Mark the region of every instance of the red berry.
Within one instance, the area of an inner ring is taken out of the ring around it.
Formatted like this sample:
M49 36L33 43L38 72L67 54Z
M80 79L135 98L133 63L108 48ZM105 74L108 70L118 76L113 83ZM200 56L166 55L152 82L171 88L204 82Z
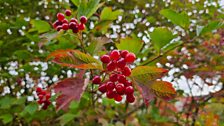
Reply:
M77 24L74 22L70 22L69 24L69 28L72 29L77 28Z
M135 61L136 57L134 53L128 53L125 58L125 61L129 63L133 63Z
M123 95L124 94L124 90L125 88L124 84L120 83L116 84L115 88L118 94Z
M131 69L127 66L125 66L122 71L122 74L126 76L130 76L131 74Z
M67 19L65 19L61 21L63 22L61 23L67 23L68 24L69 23Z
M46 110L48 107L48 105L44 104L42 107L43 110Z
M120 102L122 100L122 96L118 94L115 94L114 97L115 101Z
M37 103L40 104L45 103L41 100L38 100Z
M40 95L42 94L38 95L39 100L42 100L44 96L45 95Z
M56 30L59 31L63 28L62 27L60 24L59 26L57 26Z
M48 106L51 104L51 101L47 100L43 103Z
M68 30L69 29L69 25L67 23L63 23L62 26L63 31L64 30Z
M121 50L120 53L121 57L125 58L126 56L129 52L126 50Z
M79 24L78 27L79 30L84 30L85 28L85 24Z
M68 8L65 12L66 17L67 16L70 16L71 14L71 10L68 10Z
M110 57L112 60L118 60L120 57L120 52L117 50L113 50L112 52L111 50Z
M100 60L104 63L109 63L110 62L110 58L109 55L102 55L100 58Z
M124 59L125 58L120 58L117 62L117 67L121 68L125 67L126 63Z
M130 95L134 93L134 88L131 86L127 86L125 89L125 94Z
M73 31L73 33L78 33L79 31L78 27L76 27L72 29Z
M111 80L109 81L116 82L117 80L117 76L118 78L117 74L111 74L109 78Z
M82 24L86 24L87 22L87 18L84 16L82 16L80 17L80 21Z
M127 95L126 100L128 101L126 102L132 103L136 100L135 99L134 95Z
M53 27L56 29L58 25L59 25L63 24L58 20L57 20L53 23Z
M64 20L65 16L64 18L64 14L60 13L58 13L57 16L58 20L60 21Z
M44 95L46 95L46 91L44 90L43 89L41 93L40 91L40 95L46 96Z
M120 74L118 76L118 82L123 83L127 82L126 81L126 77L124 75Z
M51 98L51 94L49 93L46 94L46 99L49 100L47 99Z
M37 94L38 93L42 92L42 88L38 87L36 89Z
M108 92L109 90L113 90L115 88L115 84L114 83L109 81L109 83L108 81L106 85L107 87Z
M78 23L77 19L73 18L72 19L71 17L70 22L74 22L74 23L78 24Z
M101 82L100 76L96 76L92 79L92 83L95 84L100 84Z
M107 98L111 99L114 98L114 97L116 93L113 91L110 90L106 92L106 94Z
M125 83L125 86L132 86L132 82L127 80Z
M113 71L116 67L116 63L112 61L108 63L107 66L107 70L109 71Z
M98 90L103 93L105 93L107 91L106 84L103 84L99 86Z

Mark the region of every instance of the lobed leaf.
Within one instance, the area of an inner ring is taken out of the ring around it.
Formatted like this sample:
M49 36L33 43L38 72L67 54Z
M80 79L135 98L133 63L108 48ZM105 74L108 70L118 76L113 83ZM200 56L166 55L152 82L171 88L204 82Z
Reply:
M57 97L56 102L56 107L57 111L61 110L62 109L66 111L72 101L74 100L79 101L82 95L86 88L88 83L83 79L84 71L81 71L76 77L72 78L68 78L61 81L55 84L53 87L56 93L61 94Z
M112 8L110 7L104 7L104 8L101 13L100 18L102 21L105 20L115 20L119 17L118 16L122 14L124 12L122 10L118 10L112 11Z
M47 58L48 59L53 58L53 60L52 61L62 66L70 67L71 68L88 69L102 69L102 66L98 60L87 54L83 53L78 50L74 50L69 49L65 50L56 50L56 51L51 53Z
M31 22L30 22L33 28L29 30L32 31L38 31L38 33L43 33L49 31L51 28L50 24L48 22L41 20L31 20Z

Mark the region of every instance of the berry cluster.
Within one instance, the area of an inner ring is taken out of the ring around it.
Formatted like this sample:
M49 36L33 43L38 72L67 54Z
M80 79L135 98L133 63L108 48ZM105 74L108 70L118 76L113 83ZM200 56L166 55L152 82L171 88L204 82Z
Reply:
M66 14L66 16L70 17L68 16L71 16L71 10L67 10L65 11L65 15L64 14L62 13L58 13L57 16L58 21L57 19L53 24L54 29L57 29L55 30L60 31L61 29L66 31L67 30L71 29L73 32L74 33L78 33L78 32L83 30L85 29L85 25L87 22L87 18L85 16L81 16L80 19L80 24L77 19L73 18L69 19L71 20L69 22L65 17Z
M130 103L133 103L135 100L134 93L134 89L132 85L132 82L125 77L132 75L131 74L131 70L129 67L129 65L135 61L136 57L134 53L130 53L126 50L120 50L122 51L114 50L112 51L111 51L109 55L104 55L100 58L103 63L106 67L106 73L108 74L109 78L109 79L103 82L101 82L101 80L100 76L95 76L92 81L92 83L96 84L100 84L98 90L103 93L106 93L107 98L111 99L114 98L114 100L119 102L123 99L122 96L122 95L126 95L126 101Z
M44 110L48 108L48 106L52 103L48 100L51 98L51 93L46 91L46 90L41 89L43 88L37 87L36 90L38 97L38 102L37 100L38 104L43 105L42 108L43 110L44 108Z

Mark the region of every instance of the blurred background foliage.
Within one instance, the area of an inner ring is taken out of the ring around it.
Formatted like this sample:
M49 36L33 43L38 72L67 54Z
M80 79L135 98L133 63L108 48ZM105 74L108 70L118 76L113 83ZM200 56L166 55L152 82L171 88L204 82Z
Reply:
M52 0L1 0L0 5L0 101L0 125L32 125L36 126L43 125L78 125L93 126L97 125L110 126L139 126L160 125L169 126L178 125L219 126L224 125L224 88L223 84L224 80L224 21L224 13L222 1L214 0L118 0ZM178 93L177 97L173 100L168 102L158 99L156 99L147 107L143 105L143 101L140 94L136 93L138 97L136 102L130 105L124 104L118 104L111 100L102 98L94 107L90 106L90 95L87 90L79 102L71 102L68 112L60 111L56 113L54 105L52 105L46 110L41 110L35 101L37 97L34 90L37 85L46 88L61 79L73 76L77 70L73 69L64 68L45 60L50 52L60 49L80 49L80 45L71 31L65 32L62 31L57 33L52 27L52 22L56 20L56 13L61 12L69 8L72 10L75 17L85 15L89 18L87 28L84 32L84 39L87 52L94 56L99 56L107 51L115 48L122 49L127 49L135 53L138 58L136 65L156 65L170 70L167 76L162 79L173 82ZM91 6L96 2L96 6Z

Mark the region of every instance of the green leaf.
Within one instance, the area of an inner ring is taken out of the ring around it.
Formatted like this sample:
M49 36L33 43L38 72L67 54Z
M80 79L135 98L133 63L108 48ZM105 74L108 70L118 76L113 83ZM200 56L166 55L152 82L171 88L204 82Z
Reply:
M24 111L30 114L31 115L33 115L38 109L38 105L34 103L33 103L29 104L29 105L25 107Z
M155 49L156 49L159 53L161 49L162 48L166 45L170 43L171 40L175 37L172 33L171 31L170 31L166 28L159 27L159 28L154 29L154 30L150 35L151 39Z
M83 53L78 50L74 50L68 49L66 50L57 50L51 53L47 58L48 59L53 58L53 62L58 64L62 66L70 67L71 68L88 69L98 69L102 70L103 69L101 64L98 60L87 54Z
M97 54L103 47L103 45L107 43L112 42L111 39L110 39L106 37L99 37L95 38L92 38L91 44L87 47L87 51L91 54L94 55L92 54Z
M168 9L164 9L160 11L160 15L161 14L167 18L174 24L178 25L184 28L188 28L188 27L190 23L189 17L188 16L185 12L179 13L175 12L174 10Z
M132 52L136 54L137 55L140 51L142 47L144 42L140 39L133 35L131 36L133 37L128 37L120 39L120 42L115 43L117 48L120 50L129 50L127 51Z
M64 126L65 125L74 119L76 116L75 114L67 113L59 117L60 123L60 124Z
M12 121L13 120L13 116L10 114L3 114L5 115L1 115L0 118L1 120L2 118L3 123L6 124Z
M31 58L32 56L32 54L26 50L18 50L14 52L14 55L19 59L23 60L27 60Z
M41 20L31 20L31 22L30 22L33 28L29 30L32 31L38 31L38 33L43 33L49 31L51 28L50 24L48 22Z
M211 22L210 22L205 26L200 30L202 31L199 31L199 35L202 35L208 32L212 32L212 31L220 28L224 26L224 22L217 21L213 21Z
M184 43L181 41L176 41L171 43L170 43L163 47L162 50L163 52L170 51L174 49L178 46Z
M166 69L160 68L149 66L139 66L137 67L132 70L132 74L131 75L132 79L138 83L144 84L146 85L158 78L163 76L164 73L169 72Z
M0 101L0 108L3 109L9 109L13 104L15 100L16 102L16 98L11 97L7 96L5 96L1 98Z
M71 0L71 1L74 5L78 7L80 4L80 0Z
M100 18L102 21L105 20L115 20L119 17L118 16L122 14L124 12L122 10L118 10L112 11L112 8L110 7L104 7L104 8L101 13Z
M99 4L100 0L88 0L90 1L86 0L82 0L78 8L78 18L82 16L86 16L88 18L92 16L97 10L101 5L102 7L102 4Z

